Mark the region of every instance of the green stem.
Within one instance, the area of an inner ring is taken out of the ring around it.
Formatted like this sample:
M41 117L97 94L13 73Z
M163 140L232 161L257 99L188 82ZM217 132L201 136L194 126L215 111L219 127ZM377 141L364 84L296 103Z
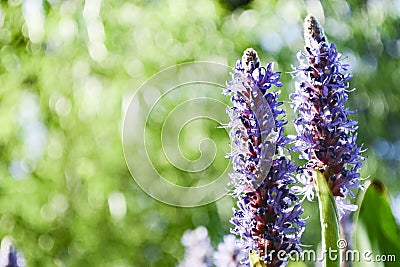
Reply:
M318 171L316 171L317 175L316 184L316 190L319 203L320 218L322 234L322 250L324 254L324 267L340 267L341 261L341 252L337 245L340 238L339 225L339 219L336 205L335 201L326 181L325 177Z

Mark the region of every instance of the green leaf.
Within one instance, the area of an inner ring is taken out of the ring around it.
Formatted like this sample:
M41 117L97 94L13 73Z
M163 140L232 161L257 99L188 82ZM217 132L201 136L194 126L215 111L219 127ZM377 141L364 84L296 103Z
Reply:
M317 170L316 189L317 195L319 203L320 221L321 225L322 237L322 251L327 253L323 263L325 267L339 267L341 260L341 254L337 247L337 244L340 237L338 219L338 214L335 201L326 181L325 177Z
M298 261L296 262L288 262L290 263L286 266L289 267L308 267L306 266L308 265L303 262Z
M378 266L379 262L375 261L377 256L385 255L388 260L393 254L397 262L392 259L381 262L381 266L398 266L398 260L400 260L400 236L399 229L391 210L388 192L384 185L379 181L376 180L371 182L366 191L362 200L359 211L358 220L356 227L355 240L355 248L360 252L361 263L357 266ZM367 257L364 257L364 253L371 254Z

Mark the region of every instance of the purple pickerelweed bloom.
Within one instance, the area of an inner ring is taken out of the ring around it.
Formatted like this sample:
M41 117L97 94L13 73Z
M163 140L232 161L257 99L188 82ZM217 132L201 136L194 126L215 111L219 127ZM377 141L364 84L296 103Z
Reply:
M195 266L202 267L208 267L213 265L213 249L211 245L207 230L204 226L200 226L195 229L191 231L186 231L182 238L182 243L185 247L185 255L184 260L177 267L191 267Z
M234 171L231 175L234 187L233 196L237 198L237 207L231 220L235 227L230 231L240 237L240 245L245 255L242 264L249 264L249 252L256 253L266 266L285 266L288 261L283 261L277 257L277 252L282 250L287 253L300 250L300 238L306 223L300 217L303 211L295 195L289 187L295 180L292 175L296 168L284 153L289 140L285 137L283 127L286 122L281 117L285 112L278 107L283 103L278 101L279 92L270 91L272 84L280 88L283 84L279 81L280 73L273 72L273 66L270 62L266 68L261 66L256 51L250 48L245 51L242 60L237 62L232 78L227 84L226 94L232 95L233 106L227 110L231 120L229 126L231 127L230 134L232 146L232 153L228 156L232 159Z
M335 45L329 43L318 21L312 15L308 15L304 22L305 51L298 53L299 64L295 76L300 76L300 82L296 83L296 92L291 95L292 102L298 117L295 121L295 126L298 134L293 150L302 152L301 158L308 160L304 174L307 178L308 183L313 183L312 170L319 170L324 176L336 200L340 218L346 210L355 210L357 206L343 203L348 194L354 196L351 189L362 188L359 172L362 163L361 149L356 143L357 136L356 131L358 122L349 119L349 115L355 113L346 108L345 104L348 98L348 81L352 76L347 71L348 65L341 62L341 54L337 52ZM305 189L303 193L308 196L313 195ZM312 185L307 187L309 191L313 189Z

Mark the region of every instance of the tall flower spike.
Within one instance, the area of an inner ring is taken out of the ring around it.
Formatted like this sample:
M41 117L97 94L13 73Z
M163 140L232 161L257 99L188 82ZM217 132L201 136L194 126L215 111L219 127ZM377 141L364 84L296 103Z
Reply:
M291 95L292 105L299 116L295 121L295 126L298 133L294 150L302 152L301 158L308 160L304 173L309 183L313 183L312 173L306 170L318 170L323 173L332 192L335 197L340 217L348 210L356 210L356 205L346 204L342 201L349 195L354 196L352 189L362 188L358 171L362 163L361 148L356 145L357 133L357 122L350 119L348 115L356 113L346 108L345 104L348 98L348 80L353 76L347 72L348 65L342 63L341 54L337 52L335 45L329 43L320 24L314 16L308 15L305 20L304 25L305 51L298 53L299 64L294 75L299 76L300 81L296 83L296 92ZM304 194L310 196L310 192L303 190ZM312 189L308 184L305 188Z
M241 61L237 62L232 75L232 80L226 83L228 87L225 93L231 95L233 106L227 110L230 117L232 152L230 156L233 163L232 183L235 187L233 194L237 199L237 207L231 220L234 228L230 231L240 237L240 246L245 254L242 264L249 264L249 253L256 253L259 259L267 266L284 266L288 263L278 258L277 252L282 250L287 253L300 250L300 240L305 224L304 220L299 217L303 211L296 196L289 187L295 180L291 175L297 168L284 153L289 142L285 136L283 127L286 123L281 117L286 113L278 107L283 104L277 100L280 92L269 91L272 85L279 87L283 85L280 81L280 73L273 72L273 66L271 62L263 68L255 50L250 48L245 51Z

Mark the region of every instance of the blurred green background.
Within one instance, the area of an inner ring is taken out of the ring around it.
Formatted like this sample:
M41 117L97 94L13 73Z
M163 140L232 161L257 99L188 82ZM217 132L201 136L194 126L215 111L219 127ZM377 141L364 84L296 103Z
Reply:
M121 138L124 111L134 93L147 78L165 68L179 63L200 60L212 61L232 66L247 47L255 47L264 64L268 61L276 62L276 70L282 71L283 90L280 100L287 101L294 90L291 65L297 65L296 53L303 48L302 20L310 11L320 20L328 37L344 55L354 76L349 85L357 91L350 94L348 106L359 111L353 118L359 121L359 144L364 143L367 158L361 171L362 177L380 179L389 189L400 222L400 86L400 1L379 0L325 1L310 0L252 1L231 0L171 1L51 0L1 1L0 19L0 237L11 236L26 259L28 266L175 266L184 254L180 240L184 231L200 225L207 226L214 246L229 232L232 201L228 196L206 206L194 208L176 208L156 201L143 192L131 177L124 160ZM311 217L303 240L305 244L318 245L318 223L314 204L305 213ZM293 113L289 108L287 134L295 134L292 125ZM215 134L214 143L228 142L226 135Z

